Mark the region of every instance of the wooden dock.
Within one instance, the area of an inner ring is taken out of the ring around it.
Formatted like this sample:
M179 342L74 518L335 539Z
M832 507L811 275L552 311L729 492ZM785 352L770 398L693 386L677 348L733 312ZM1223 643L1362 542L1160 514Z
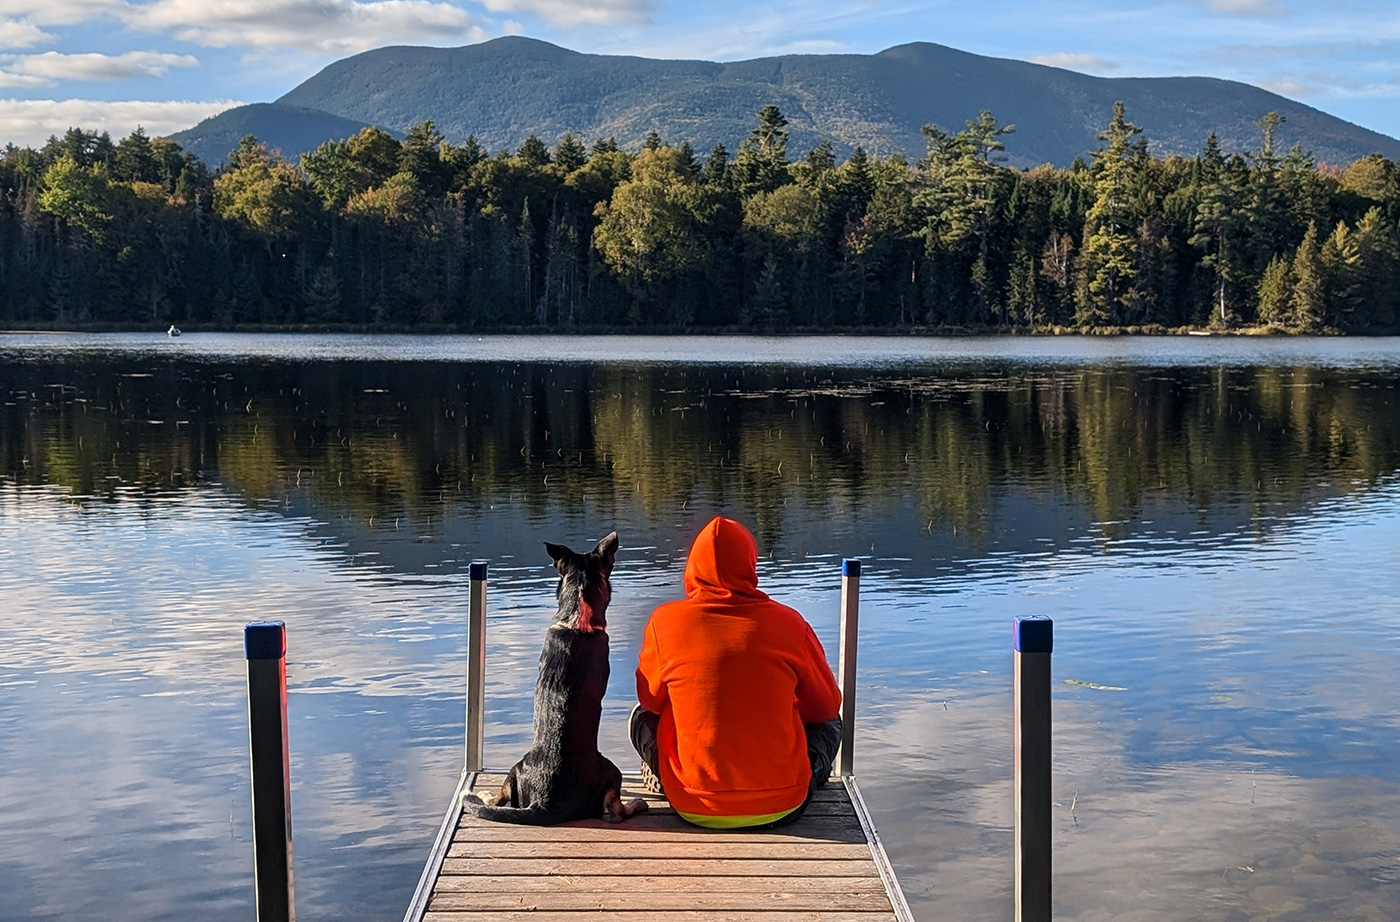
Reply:
M624 775L625 797L645 797L650 811L618 825L595 819L541 828L488 822L462 814L460 803L468 791L497 792L504 778L501 772L466 772L459 782L404 922L576 922L607 919L640 922L914 922L852 776L834 779L817 793L804 816L790 826L770 831L721 831L701 829L679 819L664 797L643 792L638 775Z

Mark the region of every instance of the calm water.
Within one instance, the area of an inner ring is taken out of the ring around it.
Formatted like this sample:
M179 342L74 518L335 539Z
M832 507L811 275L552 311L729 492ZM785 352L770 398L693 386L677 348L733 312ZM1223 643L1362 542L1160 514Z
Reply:
M761 542L761 583L807 613L834 659L839 557L864 557L858 774L919 919L1007 919L1011 908L1010 619L1022 613L1056 618L1056 917L1087 920L1394 920L1400 910L1400 342L1396 340L1072 339L738 339L7 335L0 347L0 919L249 919L253 910L242 625L255 617L287 620L297 904L302 920L399 919L460 766L467 561L491 560L487 762L510 763L528 739L534 660L554 607L543 539L583 545L617 527L623 539L610 618L614 663L601 746L621 764L632 763L623 728L640 630L652 605L677 595L686 547L698 526L719 510L748 522Z

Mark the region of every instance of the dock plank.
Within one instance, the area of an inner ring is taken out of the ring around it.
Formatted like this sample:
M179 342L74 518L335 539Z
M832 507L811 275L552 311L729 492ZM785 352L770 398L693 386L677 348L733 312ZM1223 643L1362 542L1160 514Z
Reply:
M662 796L641 790L638 775L624 776L624 797L643 796L650 809L621 824L608 823L601 818L545 827L492 823L461 813L458 801L444 822L434 854L406 922L603 922L910 922L901 894L892 899L889 871L877 862L884 855L854 787L835 780L818 791L803 817L789 826L762 830L707 830L683 821ZM484 773L466 778L460 791L495 792L503 781L502 773Z
M579 922L583 920L608 920L612 922L897 922L894 912L806 911L771 911L758 910L716 911L711 910L663 912L649 910L639 911L539 911L521 910L509 911L487 910L482 912L462 911L430 911L423 917L426 922Z
M587 842L573 841L502 841L453 843L447 858L497 858L501 859L528 858L594 859L613 858L655 858L671 860L702 860L724 858L745 858L753 860L779 860L792 858L862 860L868 855L868 847L863 843L799 842L745 842L728 837L727 841L705 846L686 841L644 842L601 840Z
M444 860L440 875L516 876L521 875L575 876L587 873L610 876L767 876L775 874L803 876L878 877L877 872L868 858L855 859L693 858L684 859L644 857L607 858L585 861L574 858L527 858L511 859L489 858L449 858Z
M554 876L506 876L482 878L451 875L442 875L437 884L437 892L475 892L484 890L522 893L556 891L608 892L624 888L630 888L654 892L691 892L720 889L733 893L758 893L783 890L794 892L884 892L879 877L797 876L737 877L725 878L709 876L592 876L569 874Z
M888 901L883 892L867 891L814 893L801 891L731 892L716 890L691 892L657 891L630 888L608 892L587 891L541 892L440 892L434 895L429 910L480 912L492 910L660 911L729 910L750 909L757 905L765 908L798 911L880 911L889 909Z

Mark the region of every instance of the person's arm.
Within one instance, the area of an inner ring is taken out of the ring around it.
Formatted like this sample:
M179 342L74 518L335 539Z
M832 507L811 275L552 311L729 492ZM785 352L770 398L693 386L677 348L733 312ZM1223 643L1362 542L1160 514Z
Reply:
M649 621L645 629L643 643L636 672L637 698L643 708L658 714L662 712L667 696L666 688L662 676L662 667L660 654L652 625Z
M796 695L799 714L804 723L821 723L834 718L840 714L841 694L831 670L827 663L825 652L811 627L804 622L804 646L798 658Z

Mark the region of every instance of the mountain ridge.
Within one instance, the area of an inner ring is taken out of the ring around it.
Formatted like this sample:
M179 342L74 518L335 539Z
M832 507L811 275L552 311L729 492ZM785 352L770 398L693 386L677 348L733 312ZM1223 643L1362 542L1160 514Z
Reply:
M924 123L957 130L984 109L1019 130L1007 138L1006 161L1017 167L1047 162L1062 166L1092 150L1116 100L1125 101L1128 117L1143 128L1155 154L1195 154L1213 130L1225 151L1246 151L1259 145L1258 119L1275 110L1287 119L1277 138L1285 146L1298 142L1325 162L1348 162L1373 152L1400 159L1400 142L1257 87L1211 77L1098 77L1041 64L988 57L928 42L909 42L874 54L788 55L724 62L587 54L526 37L510 36L459 48L388 46L335 61L278 99L274 106L294 106L398 132L429 118L453 141L472 133L488 150L514 149L532 133L551 144L572 130L586 139L614 136L624 147L636 147L652 129L671 142L689 141L701 152L720 142L733 151L755 122L755 113L764 105L777 104L789 120L790 150L796 156L823 140L831 140L840 157L860 145L872 154L922 157ZM234 110L217 116L257 132L263 114ZM291 154L304 139L262 138Z

